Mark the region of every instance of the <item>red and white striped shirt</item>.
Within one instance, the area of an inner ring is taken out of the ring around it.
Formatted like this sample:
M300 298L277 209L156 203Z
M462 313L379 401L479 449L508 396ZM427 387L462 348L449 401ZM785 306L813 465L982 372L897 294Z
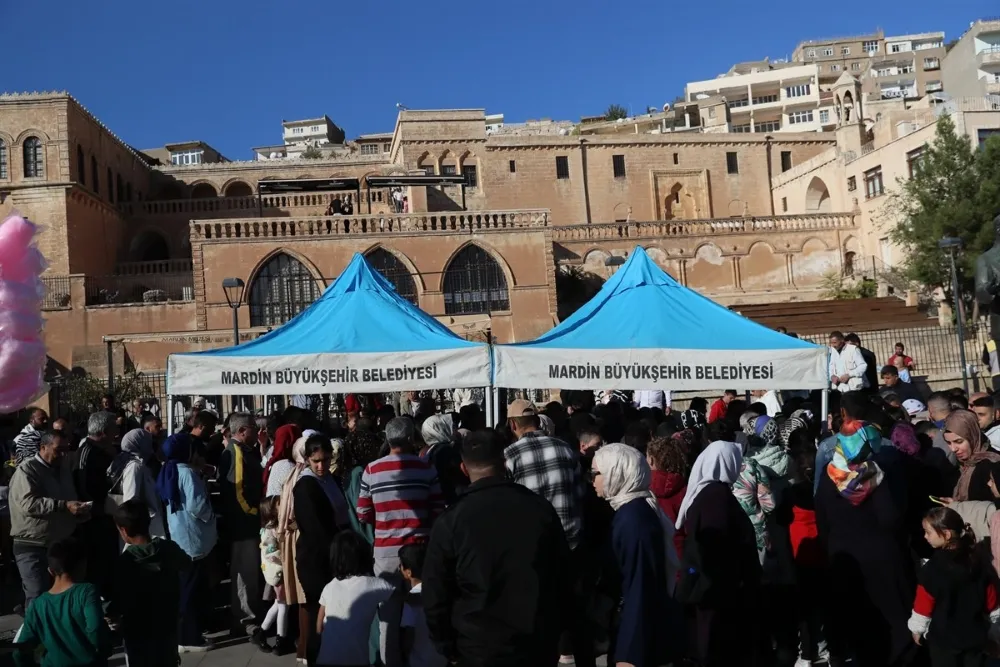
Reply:
M356 514L361 522L374 525L374 553L377 558L395 557L401 546L429 539L432 521L444 508L444 500L434 466L416 455L408 454L391 454L368 464L362 476Z

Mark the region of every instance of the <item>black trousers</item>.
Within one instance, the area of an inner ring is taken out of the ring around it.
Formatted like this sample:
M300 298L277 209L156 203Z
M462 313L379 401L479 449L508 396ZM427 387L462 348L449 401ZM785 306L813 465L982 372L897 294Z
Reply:
M202 634L202 616L203 610L211 607L207 574L211 555L203 558L193 561L191 567L180 573L180 613L178 621L178 643L183 646L199 646L205 643Z
M987 657L983 650L957 652L936 646L932 643L928 642L928 650L930 657L931 667L984 667L987 663Z
M588 566L586 548L581 545L571 552L571 562L568 566L572 568L574 580L574 586L571 617L567 619L567 627L562 634L559 641L560 653L573 655L576 667L595 667L596 661L594 642L595 632L588 612L592 604L595 585L595 568Z

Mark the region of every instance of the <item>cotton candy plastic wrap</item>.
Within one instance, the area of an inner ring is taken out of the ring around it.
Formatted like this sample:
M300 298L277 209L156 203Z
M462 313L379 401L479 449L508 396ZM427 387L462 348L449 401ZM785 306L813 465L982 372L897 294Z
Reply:
M47 392L48 387L44 381L44 370L46 363L46 351L42 336L43 320L40 312L45 289L40 276L47 266L44 257L34 244L34 240L39 231L38 226L20 215L10 215L0 225L0 413L10 413L22 409Z

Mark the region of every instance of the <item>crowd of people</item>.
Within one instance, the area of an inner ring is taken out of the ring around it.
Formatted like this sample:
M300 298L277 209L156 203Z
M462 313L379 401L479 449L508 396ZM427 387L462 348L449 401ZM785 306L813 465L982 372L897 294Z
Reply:
M24 596L24 621L15 643L23 664L100 665L121 645L132 665L177 665L180 653L211 650L208 635L222 626L264 650L312 665L511 666L571 663L585 667L606 653L608 665L644 667L673 664L715 665L986 665L995 647L990 628L999 615L996 566L1000 561L1000 452L990 446L1000 415L993 397L938 391L923 401L854 381L858 368L844 335L833 334L832 384L849 389L831 392L829 419L820 419L820 393L727 391L712 402L697 397L682 411L657 392L562 391L561 400L541 407L521 398L506 405L506 422L489 429L477 404L438 414L433 402L412 394L400 414L376 396L348 396L346 420L324 424L295 406L268 417L192 410L182 429L170 434L153 414L120 415L111 397L87 420L84 438L33 409L4 469L9 508L1 556L16 566ZM884 380L914 367L901 348L881 372Z

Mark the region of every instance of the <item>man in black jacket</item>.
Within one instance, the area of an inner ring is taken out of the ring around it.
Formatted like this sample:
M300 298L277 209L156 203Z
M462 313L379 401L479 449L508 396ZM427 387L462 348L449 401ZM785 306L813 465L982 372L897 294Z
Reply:
M441 654L460 667L521 667L529 665L555 665L559 659L558 641L574 600L569 547L558 515L547 500L522 486L504 479L504 442L493 430L480 430L467 437L462 446L462 469L472 482L463 496L437 519L431 535L424 570L422 595L429 633Z

